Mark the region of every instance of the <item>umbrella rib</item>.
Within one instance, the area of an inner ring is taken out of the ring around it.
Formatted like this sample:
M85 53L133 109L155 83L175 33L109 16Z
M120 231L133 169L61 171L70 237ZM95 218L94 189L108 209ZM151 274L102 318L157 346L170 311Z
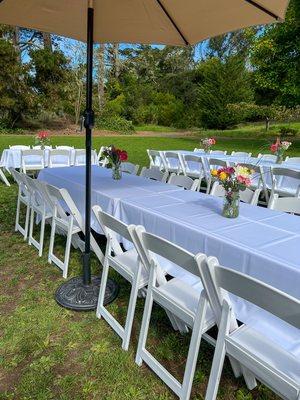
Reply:
M182 32L173 19L165 7L162 3L161 0L156 0L156 1L159 5L161 9L162 9L164 13L167 17L182 39L184 41L185 45L189 45L189 44L188 40L187 40Z
M253 0L245 0L246 2L250 4L267 14L273 18L277 20L281 20L281 18L275 14L264 7Z

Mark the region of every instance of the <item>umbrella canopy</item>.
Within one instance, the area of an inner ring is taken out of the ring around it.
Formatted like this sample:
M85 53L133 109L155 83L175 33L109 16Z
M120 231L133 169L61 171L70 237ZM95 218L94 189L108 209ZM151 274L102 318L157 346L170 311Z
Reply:
M254 25L267 24L284 19L286 9L289 0L150 0L93 0L94 12L94 41L101 43L109 42L144 43L150 43L178 45L194 44L207 38L227 32ZM0 0L0 22L6 24L29 28L86 41L87 22L85 16L89 0Z

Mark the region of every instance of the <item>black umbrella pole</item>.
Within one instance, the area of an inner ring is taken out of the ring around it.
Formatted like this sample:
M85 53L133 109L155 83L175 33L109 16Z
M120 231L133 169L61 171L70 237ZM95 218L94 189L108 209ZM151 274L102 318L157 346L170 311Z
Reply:
M90 255L91 251L90 246L91 222L91 159L92 137L92 129L94 125L94 115L92 107L93 74L93 47L94 41L93 37L94 23L94 9L89 7L88 9L87 32L87 70L86 93L86 107L85 116L86 140L86 185L85 208L85 251L83 257L83 282L86 286L91 283L91 278Z

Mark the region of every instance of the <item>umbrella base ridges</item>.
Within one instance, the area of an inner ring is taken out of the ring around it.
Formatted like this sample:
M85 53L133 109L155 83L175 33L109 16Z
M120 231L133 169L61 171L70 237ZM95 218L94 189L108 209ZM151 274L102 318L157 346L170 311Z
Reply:
M82 277L75 277L62 284L57 290L55 294L55 299L59 305L65 308L78 311L83 311L96 310L97 304L101 279L100 277L92 276L91 283L90 285L84 285ZM104 300L104 304L108 304L114 300L118 296L119 287L115 281L108 279L107 282L105 295Z

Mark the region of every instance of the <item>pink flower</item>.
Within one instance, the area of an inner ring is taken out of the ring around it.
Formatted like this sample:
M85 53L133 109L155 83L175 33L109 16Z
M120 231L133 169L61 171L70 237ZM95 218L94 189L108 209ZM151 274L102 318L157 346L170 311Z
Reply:
M271 152L275 153L278 149L278 145L279 144L275 143L271 145L270 148Z
M119 155L120 161L127 161L128 157L127 152L123 150L122 150Z
M209 142L210 147L211 145L215 145L216 144L216 140L213 138L211 138L208 140Z
M40 131L38 134L38 138L44 140L42 139L47 139L49 135L50 134L46 131Z

